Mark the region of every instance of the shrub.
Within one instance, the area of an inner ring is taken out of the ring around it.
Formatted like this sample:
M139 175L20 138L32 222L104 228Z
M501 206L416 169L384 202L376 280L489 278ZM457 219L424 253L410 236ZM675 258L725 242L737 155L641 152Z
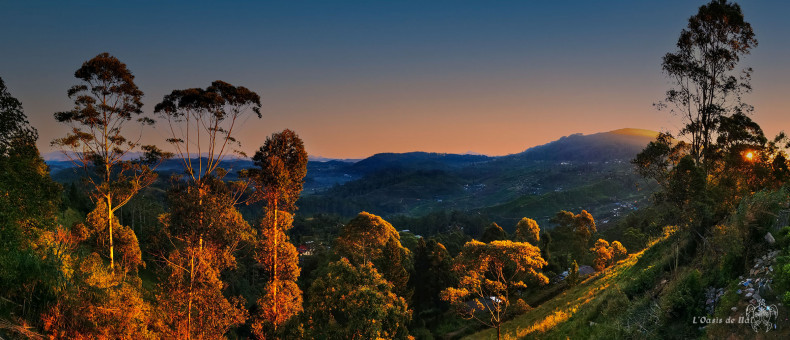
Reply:
M701 280L701 274L699 270L693 269L678 273L675 279L670 282L661 295L659 303L665 320L674 320L680 323L691 325L691 321L693 317L702 315L702 304L704 297L703 286Z

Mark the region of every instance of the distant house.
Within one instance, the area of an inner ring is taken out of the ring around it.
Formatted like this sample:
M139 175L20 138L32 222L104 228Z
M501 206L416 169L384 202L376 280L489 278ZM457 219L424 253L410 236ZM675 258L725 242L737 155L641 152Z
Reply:
M580 277L582 277L595 273L595 271L591 266L587 265L584 265L579 267L579 271Z
M584 265L579 267L579 276L580 278L595 273L595 271L591 266L587 265ZM566 270L552 279L552 282L558 283L566 279L569 274L569 270Z
M303 244L299 246L298 245L297 250L300 256L309 256L314 254L314 249L306 244Z

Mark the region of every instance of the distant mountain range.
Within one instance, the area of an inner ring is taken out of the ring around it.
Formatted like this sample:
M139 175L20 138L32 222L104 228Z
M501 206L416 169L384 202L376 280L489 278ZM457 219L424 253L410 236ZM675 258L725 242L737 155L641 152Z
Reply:
M537 160L568 161L597 161L619 159L631 159L651 141L655 139L658 133L654 131L639 129L626 128L612 131L587 135L577 134L563 137L558 140L542 145L530 148L514 156L524 159Z
M310 157L304 191L299 204L301 214L329 213L350 216L364 210L386 217L396 215L420 216L436 211L445 210L475 211L505 225L513 224L522 217L528 216L545 223L552 214L561 209L578 211L585 208L603 221L617 216L617 210L625 206L632 207L653 192L634 171L629 161L657 136L657 132L638 129L621 129L608 132L585 135L575 134L507 156L496 156L418 152L400 153L380 153L361 160L341 160L322 157ZM61 171L73 165L51 154L44 155L55 179L63 182L76 179L79 175L72 171ZM228 179L233 179L238 170L254 166L250 159L229 158L221 165L230 172ZM182 171L183 167L180 160L172 159L163 163L157 170L164 176Z
M420 216L437 211L459 210L478 213L507 227L522 217L529 216L543 223L547 222L551 215L562 209L577 211L587 209L604 223L618 217L623 209L634 209L649 196L654 187L636 175L629 161L657 136L657 132L637 129L622 129L613 131L588 135L576 134L514 154L505 156L464 155L418 152L377 154L355 163L331 162L308 164L308 178L300 205L300 212L308 214L329 213L351 216L362 210L388 217L395 215Z

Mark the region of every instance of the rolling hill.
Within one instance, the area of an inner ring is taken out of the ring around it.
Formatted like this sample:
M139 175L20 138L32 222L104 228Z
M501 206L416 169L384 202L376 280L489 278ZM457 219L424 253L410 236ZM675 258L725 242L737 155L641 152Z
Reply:
M307 215L326 213L350 217L361 211L368 211L386 218L398 215L417 217L438 211L464 211L480 214L503 225L507 229L522 217L529 216L545 224L551 215L560 210L589 210L602 223L619 216L618 211L637 208L649 195L654 187L635 174L629 161L658 133L649 130L621 129L608 132L587 135L573 134L543 145L532 147L520 153L497 157L468 154L451 154L420 152L400 153L381 153L358 161L336 160L309 161L303 194L299 202L300 214ZM67 182L78 178L79 174L69 170L70 163L59 158L57 154L50 154L47 161L57 181ZM238 170L251 167L253 163L247 159L233 158L224 161L222 166L230 171L227 179L235 179ZM158 169L163 179L182 170L181 160L170 159L164 162Z

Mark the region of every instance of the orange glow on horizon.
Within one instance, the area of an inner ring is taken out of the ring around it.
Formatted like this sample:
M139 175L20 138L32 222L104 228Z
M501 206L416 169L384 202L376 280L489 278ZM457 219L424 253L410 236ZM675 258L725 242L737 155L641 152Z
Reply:
M748 151L744 156L747 161L753 161L755 156L753 151Z

